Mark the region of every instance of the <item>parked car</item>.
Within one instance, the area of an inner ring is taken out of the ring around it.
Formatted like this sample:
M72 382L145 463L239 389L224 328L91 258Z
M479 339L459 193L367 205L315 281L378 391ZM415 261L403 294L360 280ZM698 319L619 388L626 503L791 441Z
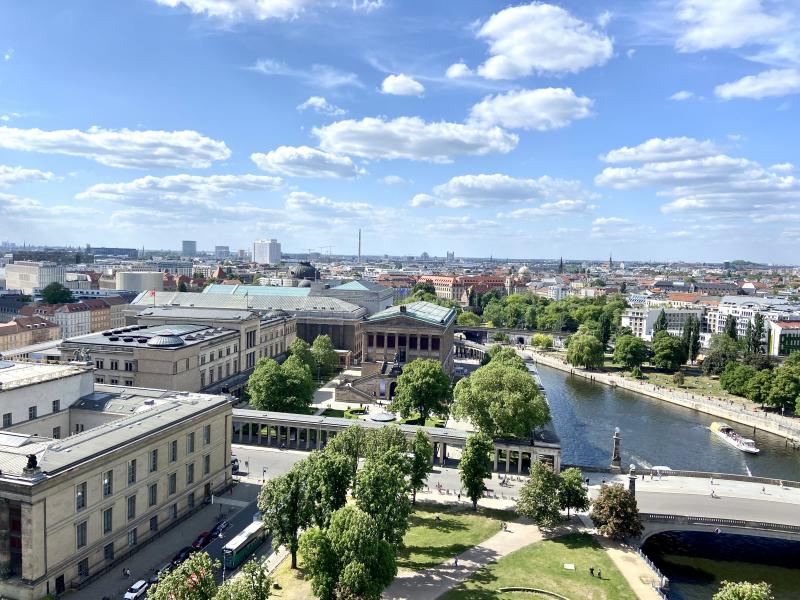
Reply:
M195 550L195 549L189 546L183 548L173 557L172 562L173 568L178 566L186 560Z
M213 538L221 537L222 533L230 527L230 523L223 519L218 522L212 529L210 533Z
M199 534L195 541L192 544L192 548L196 550L200 550L208 544L213 538L210 532L206 531Z
M135 583L129 588L124 595L124 600L138 600L145 597L149 584L146 580L140 580Z
M160 577L166 576L173 568L173 564L170 562L163 565L150 577L149 582L151 587L156 585Z

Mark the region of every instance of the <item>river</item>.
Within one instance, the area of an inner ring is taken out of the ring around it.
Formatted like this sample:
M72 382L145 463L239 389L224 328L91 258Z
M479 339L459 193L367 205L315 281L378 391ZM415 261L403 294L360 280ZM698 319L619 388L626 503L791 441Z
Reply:
M783 438L733 423L738 432L754 439L762 452L758 455L748 455L720 441L707 430L714 417L629 391L600 384L539 364L538 369L550 402L553 419L563 447L562 463L606 467L610 464L611 440L615 426L620 428L622 464L648 467L662 465L677 469L766 476L789 480L800 480L800 451L787 448ZM673 600L709 600L723 579L766 581L773 585L776 600L800 599L800 571L797 566L800 555L800 543L729 535L671 533L651 537L643 549L673 583L668 596Z

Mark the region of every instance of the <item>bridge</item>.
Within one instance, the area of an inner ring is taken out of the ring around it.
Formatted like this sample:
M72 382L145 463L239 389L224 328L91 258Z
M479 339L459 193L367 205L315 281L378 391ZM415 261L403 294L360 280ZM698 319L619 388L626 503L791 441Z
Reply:
M530 330L507 328L472 326L455 326L455 333L463 333L467 340L481 344L492 344L492 335L496 333L501 333L507 335L511 343L521 343L527 345L531 345L531 341L534 335L539 334L544 334L552 337L556 346L560 346L561 342L572 332L558 332L542 330Z
M730 519L725 519L713 517L647 513L640 513L644 527L644 531L640 540L640 544L644 544L647 539L653 535L670 531L693 531L720 534L731 534L795 540L800 542L800 525L792 525L760 521L753 521Z

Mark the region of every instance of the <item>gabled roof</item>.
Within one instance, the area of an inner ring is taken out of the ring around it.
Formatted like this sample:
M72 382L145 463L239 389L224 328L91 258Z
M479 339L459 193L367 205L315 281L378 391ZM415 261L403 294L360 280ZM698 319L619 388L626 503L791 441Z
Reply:
M447 327L455 317L456 313L455 309L445 307L425 301L418 301L402 305L390 307L367 318L367 321L372 322L395 318L403 316L428 324L432 324Z

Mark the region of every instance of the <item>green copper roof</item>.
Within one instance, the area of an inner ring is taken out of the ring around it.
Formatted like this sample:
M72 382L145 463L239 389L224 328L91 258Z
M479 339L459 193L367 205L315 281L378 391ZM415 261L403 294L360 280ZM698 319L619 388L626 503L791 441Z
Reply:
M369 291L369 288L358 281L354 280L347 283L337 286L333 289L345 290L360 291Z
M403 315L427 323L444 326L448 326L455 317L457 312L454 309L441 306L431 303L423 301L419 301L397 306L393 306L375 314L366 319L370 322L393 318Z

